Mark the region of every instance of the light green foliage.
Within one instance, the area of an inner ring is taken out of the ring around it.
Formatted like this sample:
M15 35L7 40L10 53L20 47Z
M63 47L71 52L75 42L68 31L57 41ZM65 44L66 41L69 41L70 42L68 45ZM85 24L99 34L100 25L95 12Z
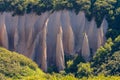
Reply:
M5 77L6 78L21 79L23 77L31 76L35 74L38 69L38 66L31 60L25 57L24 56L14 52L11 52L3 48L0 48L0 77L3 78Z
M22 80L46 80L46 76L48 76L39 69L37 69L33 75L22 77Z
M51 74L53 75L48 74L47 76L47 80L79 80L73 76L75 75L70 74L66 75L64 75L56 73Z
M92 76L88 78L88 79L84 77L85 78L80 79L83 80L119 80L120 78L120 76L109 76L105 77L104 75L100 75L96 76Z

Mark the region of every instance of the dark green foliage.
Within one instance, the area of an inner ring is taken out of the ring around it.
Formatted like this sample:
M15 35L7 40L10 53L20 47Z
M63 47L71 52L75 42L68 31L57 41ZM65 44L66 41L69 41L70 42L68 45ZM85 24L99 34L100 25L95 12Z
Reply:
M78 69L77 65L81 62L85 62L85 60L80 56L76 54L77 55L71 56L66 56L66 61L65 59L66 63L66 70L65 68L66 73L76 73Z
M112 38L113 41L119 34L120 36L120 30L118 29L108 29L107 33L106 34L107 39L110 38Z
M50 67L48 67L48 71L46 72L50 73L55 72L60 72L56 69L58 68L54 65Z
M114 44L112 47L112 52L119 51L120 49L120 37L119 35L116 39L115 37Z
M105 69L103 72L104 74L109 75L118 75L119 77L120 73L120 51L117 51L113 53L113 54L108 60L107 64L104 64L103 68Z
M104 46L99 48L96 53L96 54L93 58L93 62L94 62L93 66L96 66L96 68L97 70L97 67L98 67L103 63L106 61L107 57L110 53L111 52L113 43L111 39L108 39L108 40ZM97 64L98 65L96 65L96 64Z
M93 69L94 67L94 73L97 74L102 73L106 75L120 75L120 63L119 65L120 59L120 36L119 36L113 41L110 39L108 39L107 43L102 47L99 49L98 50L96 53L96 54L93 59L92 64Z

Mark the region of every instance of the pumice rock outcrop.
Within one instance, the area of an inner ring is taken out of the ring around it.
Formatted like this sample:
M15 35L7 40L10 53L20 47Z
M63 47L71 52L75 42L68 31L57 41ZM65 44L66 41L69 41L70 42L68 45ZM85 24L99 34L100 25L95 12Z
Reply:
M62 33L63 35L62 31L62 27L60 26L58 30L57 39L57 40L56 44L57 42L56 47L56 66L57 66L59 71L62 70L64 70L65 67L64 62L65 62L64 59L64 52L62 38Z
M8 36L5 23L5 14L0 14L0 45L8 49Z
M97 28L97 26L94 17L93 18L91 21L88 21L86 17L84 12L80 12L77 14L76 14L72 11L62 10L64 11L56 11L52 13L51 12L47 12L40 14L42 15L37 15L33 13L28 14L24 14L23 16L18 15L14 16L12 16L12 13L8 12L0 13L0 46L4 47L10 50L15 51L28 57L35 61L42 69L42 70L46 72L48 67L55 66L57 66L57 68L59 71L64 69L65 67L64 55L73 55L77 53L79 53L83 56L86 61L89 61L91 53L92 51L93 55L97 49L102 45L105 43L105 35L107 31L108 25L108 24L105 18L104 18L102 23L101 24L100 28Z
M47 26L49 19L46 19L42 27L41 26L41 30L38 34L35 42L35 51L34 49L35 53L34 51L35 54L34 56L36 58L34 59L41 68L43 71L47 72L47 49L46 38L47 30Z
M84 35L82 47L82 55L85 60L88 61L90 60L90 50L89 45L88 38L85 32Z
M75 41L75 46L74 47L75 51L79 52L82 47L82 46L81 43L82 45L83 34L85 31L86 26L85 26L87 21L85 17L85 16L84 12L80 12L77 16L76 13L72 12L70 12L70 22L72 29L74 33L74 41L75 39L74 43ZM88 25L87 24L87 26L88 26Z
M63 28L63 42L65 54L66 53L69 55L73 55L74 53L74 34L71 26L69 12L67 11L63 11L61 15L61 22L62 20L61 24Z

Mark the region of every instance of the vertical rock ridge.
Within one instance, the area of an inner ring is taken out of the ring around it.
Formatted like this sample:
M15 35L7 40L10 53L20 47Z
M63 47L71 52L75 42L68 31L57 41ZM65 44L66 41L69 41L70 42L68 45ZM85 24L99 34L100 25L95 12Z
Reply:
M103 27L102 27L98 28L98 29L97 33L98 31L97 36L98 34L97 38L98 36L97 41L98 41L97 44L98 44L97 48L98 48L103 45L104 41L104 36Z
M18 41L17 37L18 35L17 31L18 33L17 29L18 25L18 16L12 16L12 13L5 13L5 22L7 30L8 35L9 49L11 50L15 50L18 43L17 41Z
M88 38L85 32L84 35L82 47L82 55L85 60L85 61L89 61L90 59L90 50L89 45Z
M73 29L75 40L75 51L79 52L82 46L81 46L83 38L83 34L85 30L85 26L86 22L85 13L84 12L80 12L76 15L74 12L70 12L70 19L71 17L70 21L71 19L71 24Z
M14 51L18 50L17 49L18 42L19 38L18 33L18 28L17 30L18 27L15 28L14 39Z
M47 48L46 41L47 27L48 23L49 19L49 17L44 23L42 29L41 27L41 31L39 32L35 41L35 52L36 56L35 54L35 60L39 66L40 66L43 71L47 72Z
M32 14L26 14L25 17L25 40L26 48L26 52L25 50L26 56L29 56L27 57L32 58L33 54L34 44L34 38L33 40L34 32L34 26L38 16L34 14L30 13Z
M61 23L60 21L61 11L59 12L55 12L50 15L48 24L47 29L47 46L48 60L48 65L53 66L54 66L56 61L55 62L56 58L55 56L56 54L56 43L57 39L56 41L57 37L57 31Z
M98 47L96 48L98 48L104 44L106 40L105 35L107 31L108 25L106 19L104 18L102 23L100 27L100 29L99 27L97 33L98 31L98 37L97 35L98 39L98 41L97 39L98 43Z
M68 11L64 10L62 13L61 19L61 23L63 30L63 42L65 54L66 53L69 55L73 55L74 53L74 35L70 22L70 16Z
M42 43L43 43L42 46L42 62L41 67L46 73L47 71L47 48L46 39L47 31L47 27L49 19L47 19L44 26L43 30L42 34L43 32Z
M102 23L101 26L102 28L103 26L103 30L104 34L106 34L108 27L108 23L106 19L107 18L104 18Z
M58 30L57 36L56 49L56 65L59 71L64 70L65 67L64 62L65 62L64 59L64 52L62 38L62 27L60 26Z
M0 46L4 47L4 48L8 49L8 45L9 47L8 42L8 37L5 23L5 13L1 14L0 12Z
M18 16L18 34L19 38L18 43L16 50L18 52L24 55L23 53L25 53L25 48L26 50L25 44L26 46L25 41L25 15L21 16Z
M88 37L90 48L91 49L94 54L97 49L97 29L98 31L96 23L94 17L91 22L89 24Z

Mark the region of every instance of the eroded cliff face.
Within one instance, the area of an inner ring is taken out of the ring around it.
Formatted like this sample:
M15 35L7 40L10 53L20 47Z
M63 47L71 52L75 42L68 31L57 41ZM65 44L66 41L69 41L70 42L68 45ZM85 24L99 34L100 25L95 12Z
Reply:
M103 21L100 28L97 28L97 26L94 18L90 21L87 20L84 12L79 12L79 14L77 16L74 12L70 11L62 10L64 11L59 11L51 13L50 12L46 12L42 14L39 16L33 13L29 14L26 14L22 16L12 16L12 13L4 13L0 14L0 46L1 46L13 51L16 51L30 58L36 62L44 71L47 71L47 67L56 65L58 69L58 70L62 70L65 68L64 61L64 55L73 55L76 53L81 53L81 54L87 62L88 61L89 61L91 53L89 52L95 53L95 52L99 47L105 43L105 34L107 30L108 25L106 19L103 19Z

